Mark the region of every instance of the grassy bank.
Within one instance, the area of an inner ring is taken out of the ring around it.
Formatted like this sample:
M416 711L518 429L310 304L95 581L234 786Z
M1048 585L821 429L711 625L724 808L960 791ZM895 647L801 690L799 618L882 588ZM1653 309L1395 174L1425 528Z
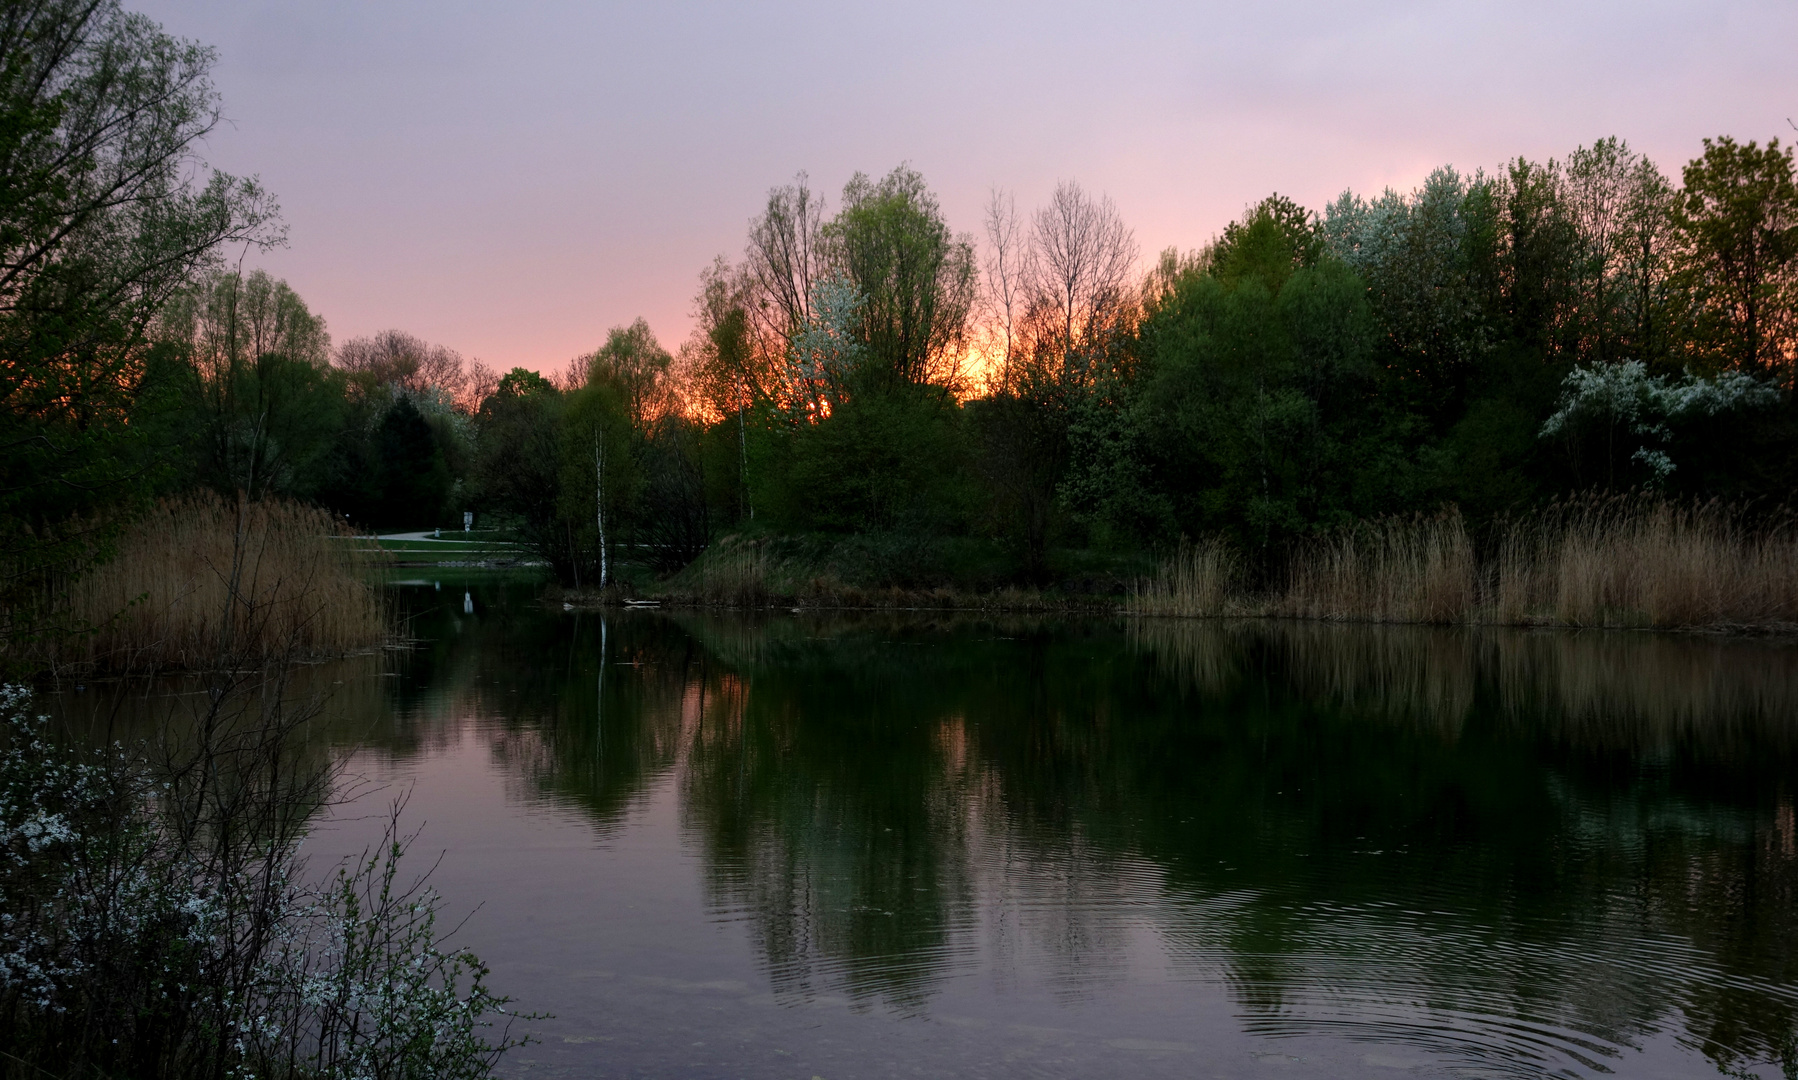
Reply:
M206 493L163 501L124 530L111 557L78 578L60 599L62 632L25 645L19 660L29 667L75 672L141 673L166 669L200 669L237 663L313 659L379 645L389 635L388 618L366 571L377 556L339 538L339 527L327 511L282 501L237 502Z
M1158 562L1063 552L1054 585L1040 588L1007 583L1003 555L978 541L883 537L725 537L679 574L660 583L635 582L627 592L677 606L1098 612L1181 617L1243 616L1382 623L1798 630L1798 523L1791 515L1758 516L1718 503L1683 505L1650 496L1574 501L1494 525L1476 535L1457 511L1365 521L1320 536L1294 550L1257 588L1246 557L1220 538L1185 543ZM564 597L573 603L621 599L625 590L613 596Z
M1012 578L1012 561L1001 547L985 540L885 535L726 537L710 546L695 562L673 577L641 591L668 604L744 608L777 607L1023 611L1112 611L1126 595L1132 580L1147 566L1087 552L1057 552L1056 588L1019 585Z
M350 541L397 567L432 567L500 569L542 565L527 551L511 540L508 533L496 530L464 532L443 529L439 534L363 537Z

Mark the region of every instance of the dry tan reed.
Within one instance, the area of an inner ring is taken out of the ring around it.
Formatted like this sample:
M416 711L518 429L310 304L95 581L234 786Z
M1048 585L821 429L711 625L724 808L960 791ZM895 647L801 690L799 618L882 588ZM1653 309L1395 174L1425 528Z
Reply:
M1788 627L1798 622L1798 527L1789 515L1752 524L1741 510L1717 503L1683 506L1651 495L1572 501L1495 527L1482 559L1458 511L1358 523L1300 547L1290 563L1283 587L1261 597L1228 594L1235 564L1221 543L1180 551L1134 593L1127 609L1135 613L1180 615L1255 614L1314 619L1406 623L1686 628L1711 627Z
M1156 575L1139 583L1128 595L1127 609L1137 614L1176 616L1214 616L1224 614L1241 579L1241 561L1234 549L1219 537L1193 543L1183 539L1178 550L1162 563Z
M1569 503L1501 529L1490 573L1487 604L1494 622L1548 622L1576 626L1663 627L1784 624L1798 620L1798 533L1789 517L1751 528L1738 510L1717 502L1685 507L1655 498L1629 497Z
M1285 593L1272 600L1272 614L1309 618L1432 623L1457 622L1469 617L1477 600L1477 570L1473 547L1459 512L1451 509L1437 515L1378 519L1353 525L1301 549L1292 561Z
M760 544L727 537L705 554L692 578L691 587L698 601L705 604L732 607L758 607L767 605L774 592L773 585L774 561Z
M162 669L194 669L338 655L379 644L389 634L386 613L363 564L370 556L342 532L328 511L280 501L236 502L202 494L163 501L124 532L114 557L79 580L69 592L69 621L92 630L42 647L41 663L49 667L136 673Z

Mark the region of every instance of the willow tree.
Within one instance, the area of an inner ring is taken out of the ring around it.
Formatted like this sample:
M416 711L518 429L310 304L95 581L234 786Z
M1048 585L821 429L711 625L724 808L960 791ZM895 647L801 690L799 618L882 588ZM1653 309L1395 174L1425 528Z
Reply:
M858 172L844 188L842 209L824 228L832 267L853 287L861 302L858 336L865 356L864 379L879 387L958 384L976 292L976 267L971 239L952 234L938 203L918 171L902 165L877 182Z
M178 296L157 321L156 337L180 351L185 359L185 433L194 446L199 479L228 494L241 491L255 498L267 492L313 494L300 489L313 465L327 452L342 420L344 389L341 374L330 366L330 342L324 323L286 283L258 270L248 275L220 270Z
M1073 182L1062 182L1022 228L1009 203L995 198L988 212L988 284L1007 293L994 299L995 313L1005 318L1003 364L989 381L989 394L971 409L979 445L979 471L987 491L988 525L1017 546L1026 578L1046 580L1048 547L1066 515L1059 495L1071 458L1070 429L1095 384L1115 367L1117 349L1129 332L1136 306L1135 269L1138 245L1108 196L1091 196Z
M334 364L346 372L357 392L366 394L385 387L436 400L468 417L478 412L482 402L497 389L501 377L478 360L472 360L447 346L431 343L402 330L390 329L345 341L333 351Z
M755 478L756 505L785 527L916 531L949 528L960 513L952 489L961 470L958 400L976 286L972 241L953 234L920 173L902 165L878 181L858 172L845 186L840 211L818 229L822 257L813 263L802 306L794 295L783 301L758 284L755 305L765 323L767 307L791 306L798 315L776 340L781 349L766 378L766 457Z
M779 342L773 349L777 353L812 316L810 301L815 283L828 273L828 245L824 233L827 209L824 199L810 188L807 173L799 172L793 183L770 190L763 213L751 222L741 285L751 301L745 305L745 313L755 322L757 334L768 342Z
M116 0L44 0L0 8L0 400L0 619L16 630L33 596L86 557L87 543L50 540L68 535L67 522L143 491L162 460L146 410L156 399L148 332L159 310L202 272L222 263L221 249L274 245L282 240L272 201L256 183L209 169L197 151L222 114L208 74L216 58L211 48L173 38L144 16L123 12Z

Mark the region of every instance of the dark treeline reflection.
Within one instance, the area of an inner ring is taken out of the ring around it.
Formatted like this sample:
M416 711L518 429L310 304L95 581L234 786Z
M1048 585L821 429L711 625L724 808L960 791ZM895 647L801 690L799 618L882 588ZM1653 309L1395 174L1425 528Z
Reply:
M1248 1030L1394 1041L1515 1072L1613 1065L1623 1048L1671 1038L1724 1069L1797 1068L1798 842L1788 778L1798 775L1798 652L1780 644L1647 635L1493 632L1275 622L1138 621L1125 624L888 616L751 618L628 613L545 616L526 590L473 592L416 590L421 647L403 657L352 738L402 757L479 732L522 797L581 809L609 833L655 791L672 791L719 917L745 920L780 995L834 995L921 1012L949 977L975 970L1031 971L1057 994L1124 993L1150 955L1154 972L1228 989Z

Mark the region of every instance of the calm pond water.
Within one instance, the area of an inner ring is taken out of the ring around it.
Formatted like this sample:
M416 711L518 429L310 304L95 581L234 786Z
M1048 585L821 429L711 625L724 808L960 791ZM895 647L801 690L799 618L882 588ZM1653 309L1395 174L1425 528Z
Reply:
M332 738L355 772L380 785L320 828L315 858L360 848L397 791L452 910L477 909L457 939L477 949L521 1007L555 1013L503 1067L508 1076L851 1078L863 1077L1792 1076L1798 1073L1798 645L1630 634L1500 633L1279 623L1109 622L991 618L553 612L534 602L535 586L444 582L393 586L423 643L417 650L316 671L334 686Z

